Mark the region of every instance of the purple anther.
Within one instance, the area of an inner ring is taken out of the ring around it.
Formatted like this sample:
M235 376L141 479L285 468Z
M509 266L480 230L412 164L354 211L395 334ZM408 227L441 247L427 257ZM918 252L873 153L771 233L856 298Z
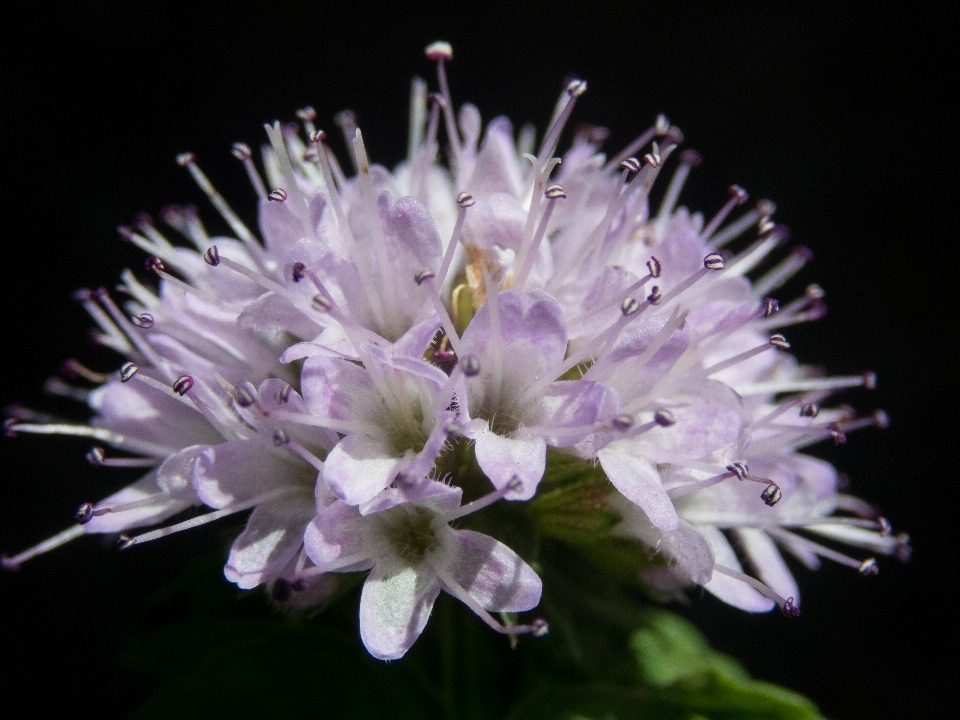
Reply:
M135 363L129 361L121 365L119 372L120 379L123 383L127 382L134 377L139 370L139 366Z
M879 572L879 566L875 558L870 557L864 560L858 569L858 572L865 577L877 575Z
M766 318L780 311L779 303L775 298L766 297L763 299L764 317Z
M545 189L544 194L546 198L552 200L566 198L566 194L561 185L557 184L552 184Z
M790 344L782 334L775 334L770 336L769 340L769 344L779 349L787 350L791 347Z
M311 304L314 309L325 312L329 312L333 306L331 299L321 294L315 294L312 299Z
M270 192L267 198L269 202L270 201L279 202L284 202L287 198L287 194L285 190L281 188L277 188Z
M574 98L580 97L587 89L587 82L580 79L572 79L567 85L565 89L567 94Z
M766 505L771 507L777 504L782 497L782 492L779 486L775 484L769 484L763 491L760 497Z
M182 153L176 156L176 161L179 166L185 167L195 162L195 154L188 152Z
M144 266L147 271L157 274L164 272L165 268L161 259L156 256L150 256L144 261Z
M326 139L326 135L325 131L321 130L315 130L310 132L308 138L311 143L316 144L321 142Z
M549 625L546 620L537 617L530 625L532 630L530 634L534 637L545 637L549 632Z
M726 470L733 473L741 481L745 479L750 472L746 463L736 462L726 466Z
M250 147L246 143L237 142L232 145L231 153L237 160L244 161L252 157L252 152Z
M462 209L473 206L475 203L474 197L467 192L462 192L457 196L456 201L457 205Z
M86 453L85 458L90 465L95 466L101 466L104 464L105 452L103 448L99 446L94 446Z
M655 285L651 287L651 291L646 300L652 305L659 305L662 300L662 293L659 286Z
M185 375L180 377L173 383L172 388L175 393L183 397L194 385L194 380L190 375Z
M673 413L666 409L659 409L654 414L654 422L661 427L670 427L676 423L676 419Z
M307 106L296 111L296 116L302 121L306 122L310 122L315 119L317 114L314 108L310 106Z
M621 311L624 316L629 316L635 313L639 308L639 302L632 296L624 299L621 305Z
M877 376L875 372L869 371L864 371L862 375L864 387L871 390L876 388L877 384Z
M117 541L117 548L122 551L133 547L136 543L135 539L126 534L121 534Z
M688 149L683 151L680 155L680 160L681 164L691 167L698 167L702 162L702 155L696 151Z
M789 618L797 618L800 614L800 610L795 603L794 597L788 597L785 601L781 608L784 615Z
M214 267L220 265L220 258L218 249L216 245L211 245L203 254L204 261L209 265Z
M290 437L283 429L279 429L274 432L273 437L273 444L278 447L286 445L290 442Z
M636 173L640 171L641 165L639 161L636 157L629 157L620 163L620 168L628 171L632 173Z
M415 273L414 278L415 281L418 286L427 280L435 277L435 273L430 270L425 268L420 270Z
M152 328L155 322L153 315L146 313L143 313L130 318L131 323L137 327L143 329L147 329Z
M614 428L618 430L623 431L630 429L634 424L634 417L628 414L621 414L614 418L611 423Z
M306 275L307 269L306 265L302 262L295 262L292 267L291 274L292 272L292 278L294 282L300 282Z
M94 504L87 502L79 506L79 507L74 514L74 518L79 525L84 525L90 522L94 516Z
M725 266L724 260L721 254L717 253L711 253L705 257L703 263L705 268L711 270L723 270Z
M804 403L801 407L799 413L801 417L815 418L820 414L820 406L816 403Z
M652 257L647 261L646 265L652 278L659 278L662 274L662 264L660 260L654 256L650 256Z
M730 196L737 199L737 205L742 205L747 201L749 196L746 190L737 185L732 185L727 189Z

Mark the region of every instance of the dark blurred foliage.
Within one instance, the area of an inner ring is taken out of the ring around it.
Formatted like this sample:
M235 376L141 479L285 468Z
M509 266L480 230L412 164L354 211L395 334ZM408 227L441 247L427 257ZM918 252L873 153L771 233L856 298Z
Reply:
M571 72L590 81L573 119L609 126L614 152L664 111L705 159L684 194L684 203L709 213L721 205L730 182L778 202L777 216L817 258L781 295L785 301L813 280L825 287L831 314L814 326L787 330L797 356L843 374L872 368L881 377L877 391L841 397L862 410L884 407L893 418L890 430L858 432L845 447L816 449L852 477L852 491L878 504L894 524L914 538L915 558L905 567L886 560L878 577L866 580L839 566L800 574L805 614L793 623L778 615L751 617L705 596L680 609L718 649L739 659L753 675L805 693L832 718L932 715L946 703L953 630L944 578L952 575L954 464L947 459L957 423L947 413L956 407L953 201L956 185L944 100L953 82L946 41L956 30L956 11L914 3L895 11L757 3L628 2L437 5L298 2L281 3L111 2L21 4L5 11L0 36L3 138L4 364L0 403L20 402L66 415L77 411L65 401L42 397L41 386L66 357L79 357L98 370L112 370L120 361L86 342L89 322L69 294L78 286L112 285L122 267L142 268L142 254L117 240L114 226L173 202L199 203L209 227L221 230L218 219L173 157L190 149L234 206L252 223L253 194L228 150L232 141L261 142L263 121L290 119L297 108L311 103L329 128L333 113L348 106L357 112L371 156L391 167L404 156L409 77L434 75L421 50L432 39L448 39L456 52L450 68L453 99L477 103L486 121L500 113L544 127L564 77ZM171 633L152 650L145 644L144 610L183 575L195 557L221 551L232 530L228 522L120 554L89 537L0 578L0 641L6 702L52 711L126 717L171 673L135 659L137 651L186 674L196 661L189 638ZM13 553L67 526L78 503L104 496L133 477L86 466L84 442L23 437L2 442L3 502L0 506L0 549ZM303 656L302 638L271 644L274 670ZM373 670L386 686L416 672L397 663ZM258 622L271 617L256 594L239 602ZM300 669L301 687L310 693L310 677ZM360 654L344 664L373 665ZM317 659L319 674L335 671Z

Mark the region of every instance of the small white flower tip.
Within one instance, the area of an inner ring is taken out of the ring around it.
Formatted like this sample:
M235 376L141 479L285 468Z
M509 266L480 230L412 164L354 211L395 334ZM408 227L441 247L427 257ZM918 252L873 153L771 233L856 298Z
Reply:
M867 389L872 390L877 387L877 376L875 372L869 371L865 371L862 375L864 387Z
M541 618L537 618L530 624L531 630L531 635L534 637L545 637L549 632L549 625L547 621Z
M749 196L746 190L736 184L729 186L728 191L731 197L735 198L737 202L737 205L742 205L748 201Z
M189 152L185 152L177 155L176 160L177 164L182 167L185 167L195 162L196 157L193 153Z
M711 253L705 257L703 263L705 268L711 270L723 270L725 267L725 263L722 255L718 253Z
M149 256L144 262L144 266L147 271L158 275L164 271L165 267L161 259L156 256Z
M191 390L195 382L191 376L187 375L182 375L172 385L173 392L180 396L183 396Z
M434 61L449 61L453 59L453 50L451 44L445 41L436 41L425 47L425 54L428 59Z
M316 118L317 114L314 108L310 106L307 106L296 111L296 115L301 121L308 122L312 121Z
M663 136L670 130L670 123L668 117L663 114L658 114L655 120L655 129L658 135Z
M120 366L119 373L120 381L123 383L127 382L133 378L139 370L139 366L133 362L127 362Z
M238 142L232 145L231 154L237 159L242 161L252 158L252 153L251 149L247 144Z
M761 217L768 217L774 214L777 207L775 203L768 199L759 199L756 204L756 210Z

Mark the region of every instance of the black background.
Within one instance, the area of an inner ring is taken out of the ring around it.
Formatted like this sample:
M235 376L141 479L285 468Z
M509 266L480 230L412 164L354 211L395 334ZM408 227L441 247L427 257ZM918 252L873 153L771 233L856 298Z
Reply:
M234 206L252 221L253 195L229 149L237 139L259 145L264 121L289 118L305 103L317 107L319 125L330 127L332 114L348 106L357 111L372 158L392 167L405 153L409 78L416 73L435 80L421 49L433 39L448 39L456 52L450 68L453 99L477 103L486 122L500 113L544 127L564 77L573 72L590 82L573 119L609 126L614 153L663 111L705 157L683 200L709 213L719 207L731 182L778 203L777 218L817 255L790 291L815 280L826 288L830 314L815 326L787 331L798 357L841 374L873 369L881 379L877 390L842 397L865 412L883 406L894 420L889 430L858 432L845 447L817 449L852 477L854 492L878 504L898 528L911 532L916 555L905 567L890 559L872 580L838 566L800 573L805 615L793 623L775 615L752 617L704 597L684 610L720 649L733 653L756 675L810 695L835 718L927 716L944 707L953 675L954 622L949 578L955 574L955 464L947 459L956 437L955 327L956 165L943 99L957 94L946 43L957 16L912 5L895 13L763 3L532 3L516 8L470 4L455 10L405 4L286 3L96 2L5 11L2 45L2 335L4 367L0 400L59 410L67 405L41 396L41 385L65 357L81 357L99 369L112 370L119 360L90 347L85 337L90 323L69 295L78 286L112 285L122 267L142 268L142 254L118 241L113 228L142 210L154 213L168 202L197 202L214 231L218 220L173 157L190 149ZM0 577L2 700L41 709L124 717L150 688L150 680L127 673L116 657L134 609L215 539L201 532L119 554L88 538ZM107 495L125 479L85 465L86 443L23 437L1 441L0 549L13 553L63 528L78 503Z

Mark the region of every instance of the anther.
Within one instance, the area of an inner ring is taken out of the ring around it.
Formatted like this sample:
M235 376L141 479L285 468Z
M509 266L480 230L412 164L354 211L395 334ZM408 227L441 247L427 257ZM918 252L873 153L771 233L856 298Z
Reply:
M294 282L299 282L306 276L307 268L305 264L301 262L295 262L292 267L292 278Z
M615 429L623 431L630 429L634 424L634 417L628 414L623 414L613 418L612 424Z
M252 152L250 147L244 143L237 142L232 145L231 154L237 159L241 161L247 160L252 157Z
M820 405L816 403L806 403L801 406L799 413L801 417L805 417L814 418L818 416L820 412Z
M639 308L639 303L634 297L626 297L621 305L621 311L624 316L629 316L635 313Z
M703 263L705 268L712 270L720 270L724 269L725 265L723 257L718 253L711 253L705 257Z
M648 295L647 300L651 305L659 305L662 300L662 293L659 286L655 285L651 287L651 293Z
M884 411L878 409L873 413L872 418L877 428L882 429L889 427L890 421L888 414Z
M12 438L18 436L14 426L20 421L14 417L10 417L3 421L2 426L2 433L4 437Z
M632 173L638 173L641 167L640 163L636 157L630 157L620 163L620 168L628 171Z
M769 340L769 344L779 349L787 350L791 347L790 344L782 334L775 334L770 336Z
M670 122L666 115L661 113L656 116L655 123L655 129L658 135L665 135L670 129Z
M537 617L530 625L531 631L531 635L538 638L546 636L549 632L549 625L546 620Z
M446 108L446 102L442 95L438 93L432 92L428 94L428 101L434 104L441 109Z
M325 131L321 130L314 130L309 133L308 138L309 142L314 144L319 143L325 139L326 139L326 135Z
M135 316L131 316L130 320L132 324L141 329L148 329L154 326L155 320L151 314L147 313L143 313Z
M463 373L468 377L472 377L478 375L481 369L479 361L475 356L469 355L461 360L460 365Z
M784 615L789 618L794 618L799 617L800 611L794 601L794 597L788 597L781 607L781 609Z
M281 188L278 188L269 193L267 197L268 201L283 202L287 199L287 195L286 191Z
M273 441L274 445L278 447L286 445L290 442L290 437L283 429L279 429L274 432L273 437Z
M875 558L868 558L863 561L858 570L859 573L864 577L877 575L879 572L879 566Z
M453 51L450 43L443 41L437 41L432 43L425 48L425 54L428 59L434 61L442 60L449 61L453 59Z
M651 258L647 261L646 265L651 276L653 279L659 278L662 274L662 263L655 256L651 256Z
M876 388L877 384L877 374L871 371L866 371L862 373L863 383L864 387L871 390Z
M777 504L782 497L782 492L779 486L775 484L769 484L763 491L760 497L766 505L771 507Z
M282 387L278 389L275 396L278 403L281 404L285 404L289 401L290 393L292 389L291 385L284 383Z
M203 254L204 261L209 265L214 267L220 265L220 258L218 249L215 245L211 245Z
M831 423L827 425L827 431L829 436L833 438L835 445L845 444L848 438L837 423Z
M307 106L303 108L296 111L296 115L299 120L306 122L313 121L316 117L316 112L314 108L310 106Z
M739 480L743 481L750 472L746 463L736 462L726 466L726 470L734 473Z
M241 383L234 387L233 397L239 407L246 408L254 405L256 401L256 398L249 388Z
M892 532L892 527L889 521L883 516L879 516L876 520L881 537L889 537Z
M457 205L462 209L473 206L475 203L473 196L466 192L462 192L457 196L456 201Z
M117 541L117 548L122 551L122 550L126 550L135 545L136 543L135 539L126 534L121 534Z
M674 425L676 422L676 418L671 411L664 409L659 409L654 414L654 422L661 427L668 427Z
M79 525L84 525L90 522L94 516L94 504L87 502L81 505L74 514L74 518Z
M311 304L314 309L325 312L329 312L333 306L331 299L321 294L315 294L311 300Z
M689 167L698 167L702 162L702 156L697 151L688 149L683 151L680 156L680 163Z
M561 185L557 184L552 184L545 189L544 194L547 199L559 199L567 197Z
M568 95L575 98L579 97L587 90L587 82L579 79L575 79L568 83L565 90Z
M765 297L763 300L764 314L764 318L767 318L776 313L780 310L779 302L775 298Z
M185 375L180 377L173 383L172 388L175 393L183 397L194 385L194 380L190 375Z
M421 269L414 275L414 279L417 285L420 285L427 280L435 277L435 273L428 269Z
M748 193L741 187L737 185L731 185L728 189L728 193L737 200L737 205L743 205L748 199Z
M825 297L825 290L820 286L816 284L809 284L805 290L805 296L811 299L820 300Z
M773 201L766 199L762 199L756 202L756 212L762 217L768 217L776 212L776 205Z
M129 361L122 364L119 370L120 381L123 383L127 382L133 378L139 370L139 366L135 363Z
M95 466L101 466L104 464L105 452L103 448L99 446L94 446L86 453L85 458L90 465Z
M656 142L653 142L651 152L644 155L644 161L654 168L658 168L662 165L663 161L659 146Z
M150 256L145 260L144 265L147 271L157 274L164 272L165 268L163 263L159 257L155 256Z

